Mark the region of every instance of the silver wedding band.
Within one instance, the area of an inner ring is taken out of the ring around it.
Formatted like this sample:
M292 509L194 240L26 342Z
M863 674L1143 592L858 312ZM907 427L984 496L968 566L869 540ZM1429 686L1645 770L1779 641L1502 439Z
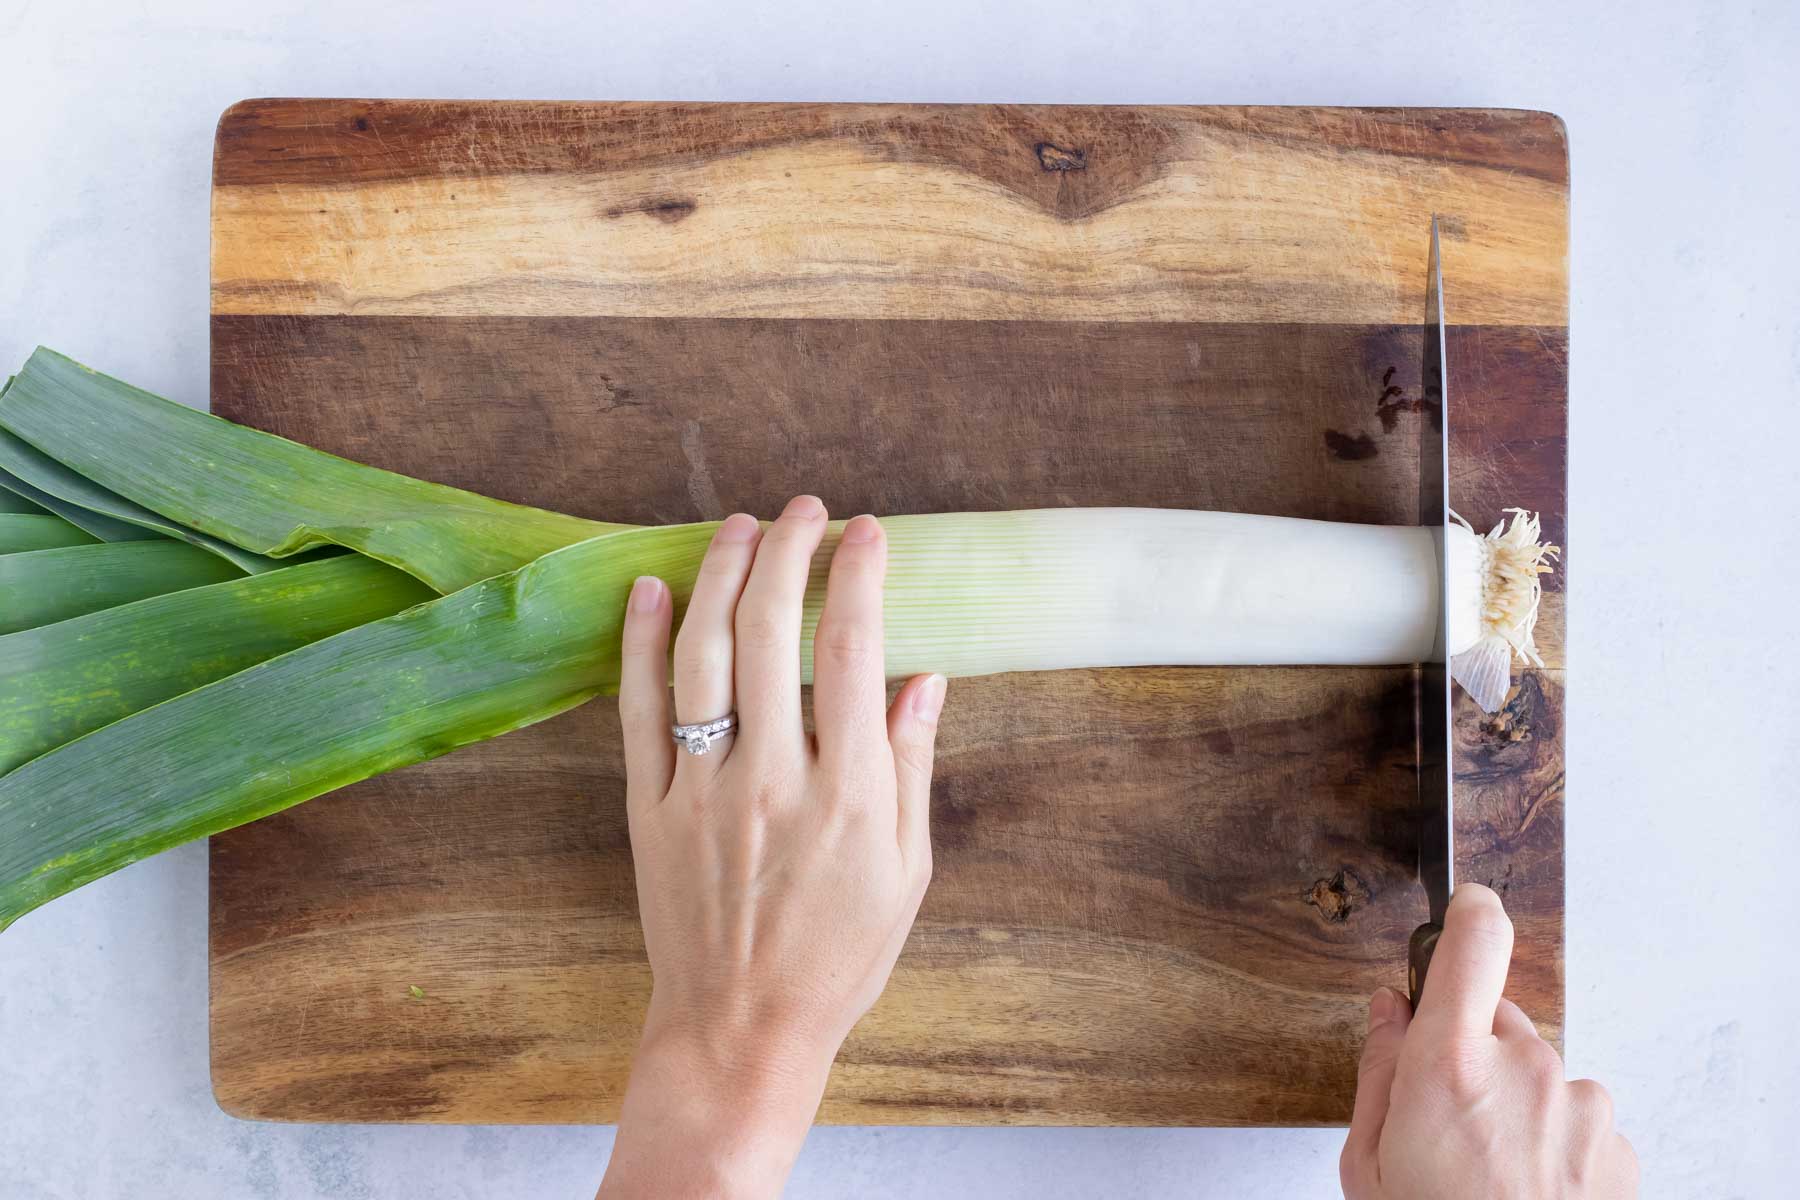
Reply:
M714 742L731 735L737 726L737 715L733 712L712 721L695 724L672 724L673 739L680 744L689 755L702 756L709 752Z

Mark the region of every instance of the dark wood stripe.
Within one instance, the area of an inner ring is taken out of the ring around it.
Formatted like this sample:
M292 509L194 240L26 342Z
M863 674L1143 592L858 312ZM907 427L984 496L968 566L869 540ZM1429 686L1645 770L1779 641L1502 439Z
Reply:
M813 489L839 514L1113 505L1214 509L1375 523L1410 523L1417 450L1420 342L1416 326L457 317L217 317L213 319L213 408L226 417L291 434L346 457L511 500L610 521L665 523L776 511L792 493ZM1566 330L1454 326L1449 339L1456 408L1454 504L1479 525L1514 504L1543 511L1551 540L1565 540ZM389 396L382 405L342 402L344 396Z
M1568 183L1567 133L1563 119L1551 113L1531 110L1489 109L1357 108L1207 107L1191 110L1206 124L1306 148L1367 152L1429 162L1499 169L1563 185Z
M1568 172L1562 122L1550 114L1504 110L1236 108L1021 105L795 105L256 99L234 105L219 119L214 166L214 186L310 183L344 184L421 177L617 170L731 155L769 147L838 139L895 162L924 161L958 165L1070 219L1090 215L1128 195L1160 171L1178 140L1195 131L1271 141L1332 153L1352 151L1447 164L1490 167L1563 184Z

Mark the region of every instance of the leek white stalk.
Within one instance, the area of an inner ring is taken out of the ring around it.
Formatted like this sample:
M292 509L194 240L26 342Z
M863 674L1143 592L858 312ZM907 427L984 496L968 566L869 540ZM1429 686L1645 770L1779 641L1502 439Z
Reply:
M1434 531L1420 527L1363 525L1230 513L1137 509L1062 509L888 517L881 521L891 544L886 607L886 663L891 677L932 670L955 676L1009 671L1145 665L1391 665L1421 661L1431 653L1439 604ZM1521 515L1486 538L1459 524L1449 532L1449 652L1482 667L1470 692L1490 712L1504 701L1511 655L1533 662L1539 563L1555 547L1538 547L1536 520ZM829 544L816 560L805 619L810 633L821 604Z

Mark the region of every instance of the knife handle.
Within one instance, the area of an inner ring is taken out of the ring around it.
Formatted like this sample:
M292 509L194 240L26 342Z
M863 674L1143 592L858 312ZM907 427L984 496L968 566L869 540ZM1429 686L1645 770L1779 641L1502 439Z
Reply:
M1430 964L1435 947L1443 930L1441 925L1426 923L1415 929L1409 941L1408 964L1408 990L1415 1015L1417 1013Z

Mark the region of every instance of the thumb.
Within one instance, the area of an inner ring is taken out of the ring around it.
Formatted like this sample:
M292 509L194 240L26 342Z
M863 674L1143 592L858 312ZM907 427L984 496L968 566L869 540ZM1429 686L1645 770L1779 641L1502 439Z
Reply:
M934 761L938 719L944 703L947 683L942 675L932 674L912 678L901 688L889 710L887 724L896 773L899 841L905 853L914 860L929 862L929 793Z
M1347 1184L1354 1173L1359 1177L1368 1178L1362 1172L1373 1167L1388 1109L1399 1058L1412 1013L1409 1001L1393 989L1384 987L1374 994L1369 1005L1369 1027L1359 1067L1355 1103L1343 1156L1343 1171Z

